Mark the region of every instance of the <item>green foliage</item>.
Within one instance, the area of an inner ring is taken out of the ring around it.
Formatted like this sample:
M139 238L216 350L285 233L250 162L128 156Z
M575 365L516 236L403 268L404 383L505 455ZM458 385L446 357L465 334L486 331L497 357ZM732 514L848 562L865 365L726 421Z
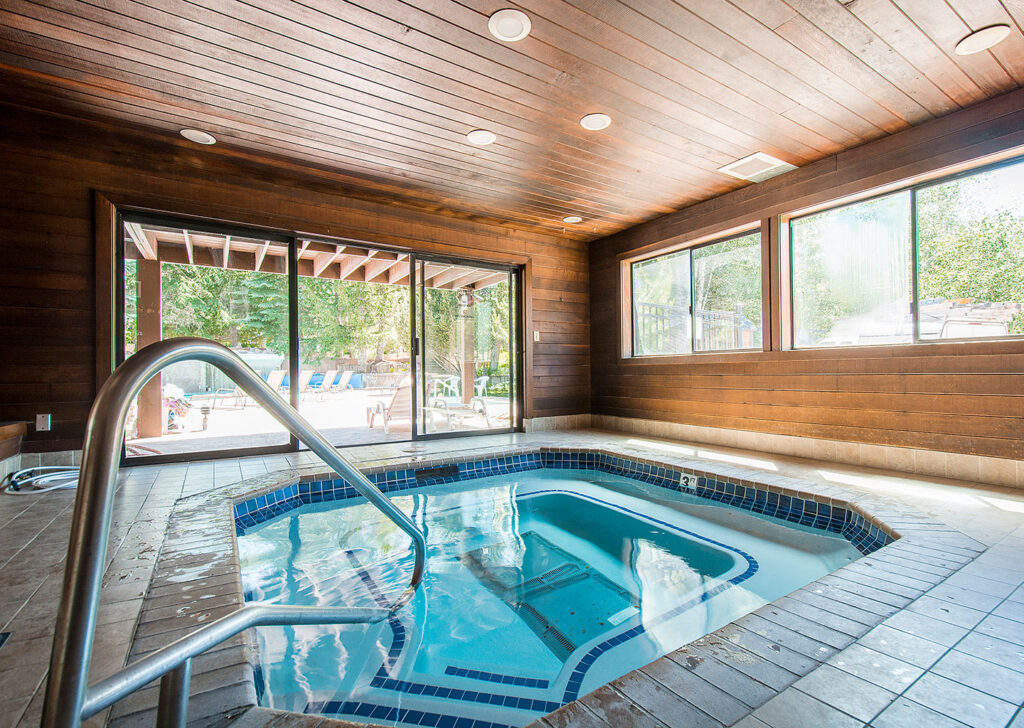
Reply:
M760 345L762 295L760 233L754 233L730 240L671 254L633 264L632 275L634 304L655 304L655 306L638 306L635 351L639 354L675 353L689 350L690 328L686 321L691 311L700 318L701 344L706 348L722 348L734 346L739 326L749 323L755 327L752 346Z
M510 351L509 288L507 283L501 283L472 293L473 303L466 310L472 329L477 376L489 374L491 369L502 364L508 368ZM461 374L460 332L462 309L457 290L427 289L424 293L424 333L428 372L436 374Z
M890 302L896 309L905 301L909 316L912 257L910 192L903 192L811 216L792 222L794 314L799 345L812 345L829 335L838 321L869 313ZM1014 165L917 190L916 231L919 300L960 300L972 304L1024 302L1024 201L1019 190L1024 182L1024 165ZM1009 333L1024 334L1024 316L1016 312L1009 324Z
M211 339L230 347L266 348L279 353L287 352L287 299L286 278L272 273L257 273L217 268L164 263L162 267L162 312L164 337L197 336Z
M995 302L1024 302L1024 210L999 209L994 212L987 209L985 187L994 181L985 174L927 188L918 194L919 268L920 298L967 299L974 303ZM1009 324L1010 334L1024 334L1024 314L1017 312ZM1001 176L1007 171L997 170L994 175Z
M758 346L761 342L760 331L761 323L762 289L760 233L754 233L746 236L696 249L693 253L694 298L697 312L741 313L757 327L757 334L753 343Z
M284 355L288 350L287 279L283 275L164 263L162 267L163 337L196 336L211 339L232 347L267 349ZM299 277L299 304L300 358L305 366L322 367L339 358L368 354L373 361L386 355L409 352L409 289L402 286ZM504 283L476 292L471 311L478 372L509 363L509 334L508 285ZM428 347L440 371L458 373L460 299L455 291L427 289L425 310ZM133 344L137 337L136 292L136 267L133 261L126 261L126 340Z
M407 287L315 278L299 277L299 303L300 357L302 361L313 365L347 356L359 357L368 351L373 352L373 359L377 360L385 355L409 351L409 296Z
M910 195L905 191L884 197L827 211L792 222L794 318L798 345L813 345L827 337L839 319L870 312L885 304L905 302L909 313L911 256L910 229Z
M128 357L136 351L138 340L138 321L137 302L138 298L137 289L138 284L137 271L137 263L133 260L125 260L125 281L124 288L125 292L124 323L125 353Z

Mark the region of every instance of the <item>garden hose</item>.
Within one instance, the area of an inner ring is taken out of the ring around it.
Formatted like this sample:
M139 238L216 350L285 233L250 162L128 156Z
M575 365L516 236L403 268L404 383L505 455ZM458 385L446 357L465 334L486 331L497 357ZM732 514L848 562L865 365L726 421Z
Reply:
M30 495L65 489L73 489L77 487L79 468L70 466L39 466L23 469L8 475L6 479L7 485L3 488L3 492L12 495Z

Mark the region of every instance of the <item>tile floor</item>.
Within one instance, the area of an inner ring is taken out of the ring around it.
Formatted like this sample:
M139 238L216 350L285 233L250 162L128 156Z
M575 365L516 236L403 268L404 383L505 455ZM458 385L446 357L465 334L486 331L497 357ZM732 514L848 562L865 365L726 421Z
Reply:
M615 433L580 431L478 437L413 445L396 443L345 450L348 455L363 465L408 459L411 454L482 451L510 444L593 445L609 442L655 458L659 453L687 451L711 464L735 464L801 478L812 478L903 500L981 543L985 551L963 555L961 564L937 564L933 567L952 574L913 602L863 584L889 618L860 636L855 608L846 615L811 614L781 600L740 621L728 650L719 645L695 643L678 670L645 668L543 720L545 726L739 726L749 728L801 726L1024 726L1024 493L808 460ZM45 496L0 496L0 632L10 635L0 647L0 726L37 726L73 499L71 492L54 492ZM285 468L317 465L318 459L310 453L125 469L120 476L91 673L97 678L123 665L174 502L181 497ZM743 672L742 657L762 648L795 661L789 670L782 659ZM817 666L807 671L794 666L810 658Z

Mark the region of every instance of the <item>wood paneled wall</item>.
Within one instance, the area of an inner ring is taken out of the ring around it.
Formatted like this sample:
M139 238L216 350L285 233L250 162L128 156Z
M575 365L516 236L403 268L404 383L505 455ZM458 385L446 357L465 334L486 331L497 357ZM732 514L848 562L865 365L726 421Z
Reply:
M772 327L773 351L633 359L621 357L620 263L625 258L703 238L717 232L760 221L777 233L779 216L923 175L934 175L987 155L1006 155L1024 151L1024 91L1016 91L927 124L842 153L777 178L701 203L591 244L591 288L603 293L592 298L592 411L597 414L654 419L694 425L1024 459L1024 341L945 343L840 350L782 351L778 325ZM775 306L779 305L780 274L771 277Z
M0 351L0 420L32 420L36 412L53 414L52 432L28 434L23 450L60 450L80 447L84 423L97 386L96 306L96 228L110 227L95 211L95 193L118 204L311 234L336 236L435 253L526 264L527 417L586 413L589 408L589 309L586 243L520 226L391 204L381 192L352 191L348 182L322 172L219 149L202 149L157 134L0 105Z

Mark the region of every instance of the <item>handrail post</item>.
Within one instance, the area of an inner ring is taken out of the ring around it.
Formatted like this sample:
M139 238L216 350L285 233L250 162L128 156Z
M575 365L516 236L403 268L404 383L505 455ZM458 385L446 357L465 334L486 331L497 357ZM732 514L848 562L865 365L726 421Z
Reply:
M158 708L156 728L185 728L187 719L191 671L191 659L186 659L180 665L163 676L160 683Z
M119 366L100 390L92 406L86 428L81 467L44 703L42 726L46 728L76 728L81 724L102 579L105 565L114 494L128 408L145 383L164 368L181 361L194 360L215 365L412 539L414 563L410 585L389 608L392 613L409 601L422 578L426 555L426 539L407 515L393 505L390 500L242 360L223 345L199 338L167 339L145 347Z

